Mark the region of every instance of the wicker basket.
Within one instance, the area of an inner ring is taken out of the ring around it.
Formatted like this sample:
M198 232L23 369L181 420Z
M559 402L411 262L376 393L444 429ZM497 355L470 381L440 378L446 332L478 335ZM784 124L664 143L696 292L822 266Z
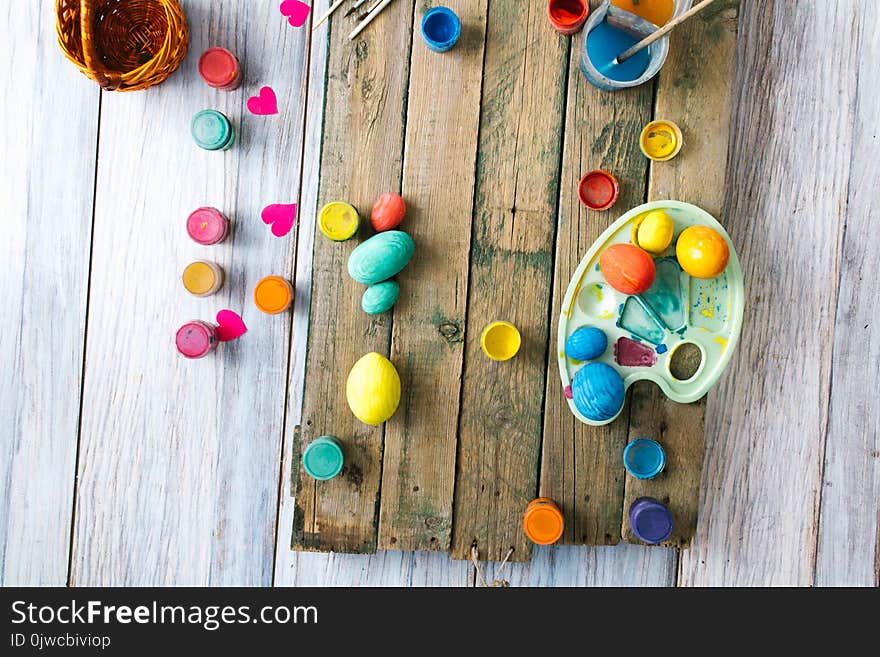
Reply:
M61 47L67 57L86 75L100 84L104 90L131 91L144 89L162 82L178 68L185 56L188 44L188 32L184 16L178 0L56 0L57 31Z

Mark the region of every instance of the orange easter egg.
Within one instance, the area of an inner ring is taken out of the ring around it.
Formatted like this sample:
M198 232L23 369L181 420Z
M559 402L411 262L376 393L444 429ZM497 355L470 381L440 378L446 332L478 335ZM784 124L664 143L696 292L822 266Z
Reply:
M706 226L691 226L683 231L679 237L676 246L676 252L677 258L683 270L695 278L708 279L716 277L724 271L728 263L730 253L728 245L724 238L715 230Z
M631 295L640 294L648 290L655 280L656 272L654 262L650 255L640 248L628 243L621 243L610 246L604 250L600 258L600 269L607 282L616 290L624 294Z
M406 205L404 200L400 195L393 193L385 193L380 196L373 207L371 215L371 221L374 228L377 232L381 232L396 229L402 221L406 212Z

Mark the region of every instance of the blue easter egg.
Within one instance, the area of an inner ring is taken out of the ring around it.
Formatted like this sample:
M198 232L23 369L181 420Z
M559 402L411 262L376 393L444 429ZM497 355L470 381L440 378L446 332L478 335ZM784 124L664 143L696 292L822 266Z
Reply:
M603 422L609 420L618 414L624 404L625 390L623 379L614 368L604 363L597 362L587 364L577 371L572 382L572 399L579 412L588 419L597 422Z
M608 343L606 335L601 329L591 326L585 326L578 329L569 336L565 344L565 352L568 357L577 361L582 361L591 360L599 357L605 352Z

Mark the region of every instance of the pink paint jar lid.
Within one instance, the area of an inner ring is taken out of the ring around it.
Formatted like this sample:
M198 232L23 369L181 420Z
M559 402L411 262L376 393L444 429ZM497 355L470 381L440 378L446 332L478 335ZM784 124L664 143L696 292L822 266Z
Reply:
M229 224L227 219L219 210L209 207L201 207L191 213L187 219L186 226L187 232L192 240L201 245L210 246L221 242L227 237Z
M198 65L199 74L209 86L223 90L231 90L236 88L240 82L240 67L237 59L231 52L223 48L215 47L205 51L200 58Z
M205 322L194 320L183 325L176 333L176 347L179 353L186 358L191 359L203 358L216 348L217 341L216 336L216 327Z

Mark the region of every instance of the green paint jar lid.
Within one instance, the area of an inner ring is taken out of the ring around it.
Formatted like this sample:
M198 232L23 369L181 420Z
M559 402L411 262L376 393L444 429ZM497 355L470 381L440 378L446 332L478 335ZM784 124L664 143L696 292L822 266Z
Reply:
M304 469L308 475L317 480L328 480L333 478L341 472L344 461L344 455L339 441L335 437L326 435L319 437L307 446L303 454L302 461Z
M230 147L234 139L234 131L228 118L220 112L215 110L202 110L193 117L191 124L191 133L198 146L204 149L213 151L226 149Z

